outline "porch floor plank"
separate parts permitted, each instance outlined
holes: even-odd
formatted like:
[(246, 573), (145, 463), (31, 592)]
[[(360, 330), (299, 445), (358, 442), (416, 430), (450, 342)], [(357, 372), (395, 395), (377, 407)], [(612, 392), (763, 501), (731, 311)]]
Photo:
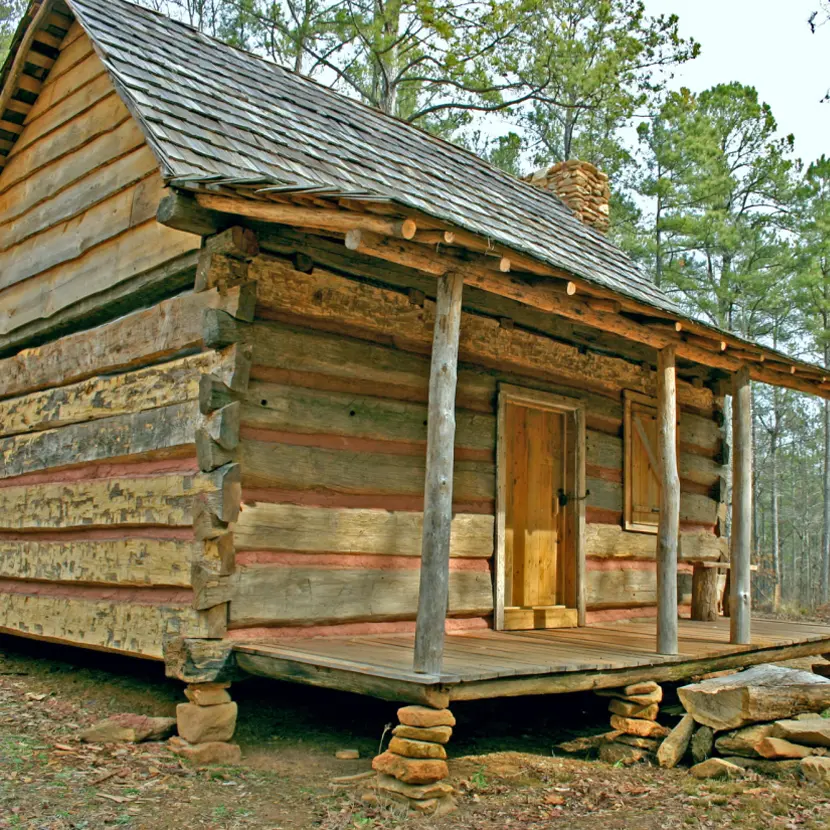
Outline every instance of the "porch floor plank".
[(419, 700), (424, 689), (444, 689), (453, 700), (573, 691), (613, 687), (650, 674), (656, 679), (681, 679), (697, 673), (830, 652), (830, 625), (772, 620), (753, 620), (751, 645), (730, 645), (728, 617), (713, 622), (679, 621), (679, 655), (657, 655), (655, 620), (620, 621), (581, 628), (499, 632), (486, 629), (446, 634), (443, 670), (440, 676), (416, 674), (412, 669), (414, 634), (404, 633), (274, 639), (235, 642), (235, 651), (255, 659), (239, 660), (267, 676), (360, 692), (393, 699)]

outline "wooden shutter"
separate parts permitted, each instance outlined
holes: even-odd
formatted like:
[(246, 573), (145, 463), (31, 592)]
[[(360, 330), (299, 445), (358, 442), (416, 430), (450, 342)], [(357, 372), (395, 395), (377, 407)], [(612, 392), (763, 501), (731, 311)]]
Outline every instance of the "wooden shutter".
[(624, 412), (624, 520), (626, 530), (656, 533), (659, 520), (659, 510), (661, 491), (658, 446), (658, 434), (656, 400), (626, 390)]

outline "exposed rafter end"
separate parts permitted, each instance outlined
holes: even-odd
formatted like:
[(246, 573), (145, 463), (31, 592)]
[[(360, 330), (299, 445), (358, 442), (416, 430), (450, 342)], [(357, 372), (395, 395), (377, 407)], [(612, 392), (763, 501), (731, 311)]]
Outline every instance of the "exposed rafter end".
[(345, 233), (355, 230), (362, 230), (407, 240), (412, 239), (417, 231), (417, 223), (411, 218), (398, 219), (332, 208), (310, 207), (274, 202), (265, 202), (208, 193), (197, 193), (195, 197), (197, 203), (205, 209), (261, 221), (314, 229)]

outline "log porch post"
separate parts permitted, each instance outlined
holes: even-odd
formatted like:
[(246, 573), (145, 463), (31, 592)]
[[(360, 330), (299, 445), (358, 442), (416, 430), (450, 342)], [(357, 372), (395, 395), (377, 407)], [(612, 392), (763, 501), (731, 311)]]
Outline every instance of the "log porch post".
[(679, 529), (680, 489), (677, 459), (677, 420), (675, 350), (672, 346), (658, 351), (657, 396), (661, 493), (656, 556), (658, 617), (657, 622), (657, 651), (661, 654), (673, 655), (678, 653), (678, 616), (677, 571)]
[(750, 559), (752, 524), (752, 450), (751, 427), (751, 397), (749, 368), (743, 367), (732, 375), (732, 401), (733, 415), (732, 521), (730, 545), (731, 578), (730, 583), (730, 641), (734, 644), (751, 644), (751, 576)]
[(455, 403), (463, 276), (455, 272), (448, 272), (438, 278), (436, 309), (429, 387), (428, 422), (420, 582), (413, 664), (415, 673), (440, 674), (442, 668), (445, 620), (448, 608), (450, 539), (452, 506), (455, 423)]

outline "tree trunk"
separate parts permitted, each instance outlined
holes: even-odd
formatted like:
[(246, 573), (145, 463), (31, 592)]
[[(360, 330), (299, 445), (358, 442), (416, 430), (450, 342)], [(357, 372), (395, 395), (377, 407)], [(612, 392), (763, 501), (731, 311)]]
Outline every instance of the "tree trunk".
[(449, 272), (438, 279), (429, 389), (422, 554), (414, 655), (414, 672), (440, 675), (443, 659), (444, 630), (449, 594), (449, 568), (455, 437), (455, 405), (463, 275)]
[[(825, 399), (823, 410), (824, 454), (823, 477), (823, 523), (821, 569), (821, 584), (820, 603), (825, 606), (830, 600), (830, 399)], [(830, 363), (830, 343), (826, 343), (824, 349), (824, 355), (825, 367)], [(825, 333), (828, 329), (828, 315), (825, 311), (824, 317)]]
[(751, 644), (751, 576), (750, 565), (752, 522), (752, 457), (751, 434), (751, 400), (749, 370), (743, 366), (733, 374), (732, 382), (733, 412), (733, 451), (732, 455), (733, 477), (733, 509), (732, 532), (730, 543), (730, 642), (734, 644)]
[(656, 553), (658, 617), (657, 626), (657, 650), (659, 654), (678, 654), (677, 566), (679, 530), (680, 488), (677, 461), (677, 421), (675, 351), (671, 346), (658, 352), (657, 399), (658, 407), (659, 458), (661, 481), (660, 510)]
[(778, 447), (780, 431), (780, 396), (778, 388), (773, 388), (773, 426), (770, 436), (770, 466), (771, 488), (771, 526), (773, 569), (774, 573), (773, 608), (776, 611), (780, 610), (782, 595), (783, 580), (780, 539), (779, 482), (778, 467)]

